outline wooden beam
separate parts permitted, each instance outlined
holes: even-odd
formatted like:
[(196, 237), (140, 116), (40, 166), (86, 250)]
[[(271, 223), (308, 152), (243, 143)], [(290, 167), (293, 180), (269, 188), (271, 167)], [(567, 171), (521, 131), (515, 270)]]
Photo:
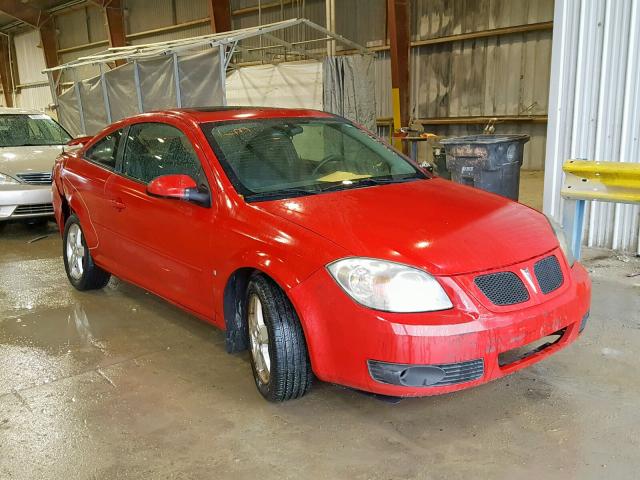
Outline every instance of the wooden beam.
[[(126, 46), (126, 41), (123, 6), (121, 0), (105, 0), (102, 5), (105, 17), (109, 43), (109, 47), (122, 47)], [(124, 65), (125, 60), (115, 60), (116, 66)]]
[(472, 32), (428, 39), (412, 42), (411, 46), (415, 47), (468, 40), (482, 38), (497, 36), (509, 35), (517, 33), (522, 33), (535, 31), (552, 30), (553, 28), (553, 21), (530, 24), (526, 24), (488, 30)]
[(392, 95), (394, 111), (394, 127), (397, 131), (401, 126), (408, 126), (410, 113), (409, 83), (409, 51), (410, 47), (409, 0), (387, 0), (387, 21), (390, 43), (390, 50), (392, 81)]
[[(435, 117), (414, 120), (423, 125), (485, 125), (491, 121), (497, 124), (504, 123), (523, 123), (545, 124), (548, 120), (548, 116), (546, 115), (533, 115), (529, 116), (521, 115), (507, 115), (485, 116), (471, 116), (465, 117), (461, 116), (455, 117)], [(393, 117), (381, 117), (377, 119), (377, 124), (381, 126), (393, 126)]]
[(59, 64), (57, 50), (57, 34), (53, 19), (51, 17), (47, 22), (41, 25), (39, 29), (41, 44), (43, 51), (46, 67), (51, 68), (56, 66)]
[(229, 31), (232, 29), (231, 15), (230, 0), (208, 0), (208, 4), (211, 27), (213, 33)]
[(13, 107), (13, 95), (12, 97), (13, 87), (11, 73), (9, 49), (10, 48), (9, 41), (9, 37), (5, 35), (0, 35), (0, 78), (6, 107)]
[[(538, 31), (549, 31), (553, 30), (553, 21), (548, 22), (543, 22), (493, 29), (484, 30), (472, 32), (441, 37), (437, 37), (421, 40), (411, 42), (411, 48), (417, 48), (423, 46), (456, 42), (461, 41), (501, 36)], [(390, 50), (390, 45), (381, 45), (377, 46), (367, 47), (372, 51), (377, 52)], [(350, 49), (348, 50), (339, 50), (336, 55), (347, 55), (356, 53), (356, 50)]]

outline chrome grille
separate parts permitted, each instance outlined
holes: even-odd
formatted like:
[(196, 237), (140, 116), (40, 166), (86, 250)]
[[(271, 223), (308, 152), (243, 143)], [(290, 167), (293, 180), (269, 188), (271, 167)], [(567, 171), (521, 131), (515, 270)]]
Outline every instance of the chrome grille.
[(541, 260), (535, 263), (534, 268), (535, 275), (541, 290), (545, 294), (550, 293), (559, 288), (563, 283), (563, 274), (556, 256), (552, 255)]
[(500, 306), (505, 306), (517, 304), (529, 300), (529, 294), (525, 286), (520, 278), (514, 273), (509, 271), (477, 276), (474, 281), (477, 286), (488, 299), (494, 304)]
[(22, 181), (29, 184), (46, 185), (52, 183), (52, 179), (51, 172), (29, 172), (27, 173), (18, 173), (16, 176)]
[(50, 202), (45, 204), (21, 205), (16, 208), (13, 213), (13, 217), (14, 216), (45, 214), (54, 214), (53, 206)]

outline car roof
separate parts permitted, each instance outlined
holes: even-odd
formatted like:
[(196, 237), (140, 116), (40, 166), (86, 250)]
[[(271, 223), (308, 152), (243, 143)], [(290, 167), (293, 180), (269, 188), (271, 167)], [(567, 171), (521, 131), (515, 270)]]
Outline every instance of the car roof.
[(149, 112), (152, 114), (165, 114), (186, 117), (198, 123), (225, 121), (239, 121), (251, 119), (284, 118), (289, 117), (315, 117), (330, 118), (335, 116), (332, 114), (318, 110), (308, 109), (296, 109), (269, 107), (243, 106), (205, 106), (203, 107), (194, 107), (168, 110), (156, 112)]
[(0, 107), (0, 115), (7, 115), (11, 114), (13, 115), (17, 114), (36, 115), (41, 115), (45, 113), (39, 110), (31, 109), (14, 108), (8, 107)]

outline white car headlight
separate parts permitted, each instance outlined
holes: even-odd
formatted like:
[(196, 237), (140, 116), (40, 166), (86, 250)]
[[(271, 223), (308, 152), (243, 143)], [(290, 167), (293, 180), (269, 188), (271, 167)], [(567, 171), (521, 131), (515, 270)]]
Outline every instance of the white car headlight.
[(17, 184), (21, 183), (20, 182), (9, 176), (5, 174), (0, 173), (0, 185)]
[(549, 216), (546, 216), (558, 240), (560, 247), (564, 254), (568, 263), (572, 267), (575, 262), (575, 258), (573, 252), (563, 228), (559, 223)]
[(327, 268), (331, 275), (347, 294), (360, 304), (373, 309), (392, 312), (423, 312), (449, 309), (453, 306), (449, 298), (437, 280), (422, 270), (398, 263), (374, 259), (353, 257), (339, 260), (329, 264)]

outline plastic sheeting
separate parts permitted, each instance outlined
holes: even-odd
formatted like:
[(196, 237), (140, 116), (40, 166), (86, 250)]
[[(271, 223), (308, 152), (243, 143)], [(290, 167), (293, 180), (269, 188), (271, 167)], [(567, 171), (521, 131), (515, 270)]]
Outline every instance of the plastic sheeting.
[(82, 99), (83, 111), (85, 122), (85, 126), (87, 133), (96, 133), (101, 130), (104, 126), (108, 124), (106, 108), (105, 108), (102, 84), (99, 77), (96, 77), (80, 82), (80, 94)]
[(58, 96), (58, 120), (67, 130), (72, 136), (78, 136), (83, 134), (79, 108), (78, 99), (75, 88), (71, 87)]
[(147, 112), (157, 110), (176, 107), (177, 102), (174, 73), (174, 64), (172, 56), (137, 63), (138, 67), (142, 100), (143, 111)]
[(376, 130), (375, 70), (373, 57), (368, 55), (350, 55), (348, 56), (328, 57), (323, 61), (324, 78), (323, 101), (325, 110), (342, 116), (360, 124), (372, 131)]
[(201, 53), (179, 57), (178, 65), (179, 69), (180, 88), (183, 107), (209, 106), (225, 105), (225, 96), (224, 92), (225, 88), (224, 81), (225, 76), (218, 51), (211, 50)]
[[(135, 67), (133, 63), (128, 63), (104, 74), (112, 122), (140, 113), (138, 107), (137, 94), (135, 84), (135, 75), (134, 71)], [(96, 133), (87, 131), (88, 134)]]
[[(92, 77), (77, 84), (80, 95), (84, 120), (84, 130), (81, 118), (80, 107), (75, 86), (58, 96), (58, 116), (62, 125), (74, 136), (97, 133), (109, 123), (107, 111), (110, 111), (112, 122), (143, 112), (178, 107), (174, 60), (171, 56), (136, 62), (137, 66), (131, 62), (104, 73), (104, 85), (101, 76)], [(197, 106), (215, 106), (224, 104), (224, 85), (219, 50), (210, 50), (205, 52), (177, 57), (181, 103), (182, 107)], [(136, 86), (136, 67), (139, 80), (139, 90)], [(105, 102), (105, 89), (107, 97)]]
[(305, 108), (322, 110), (323, 106), (322, 95), (323, 88), (322, 63), (313, 61), (311, 62), (303, 62), (272, 64), (244, 67), (236, 70), (228, 76), (226, 85), (227, 101), (229, 105), (260, 106), (290, 108)]

